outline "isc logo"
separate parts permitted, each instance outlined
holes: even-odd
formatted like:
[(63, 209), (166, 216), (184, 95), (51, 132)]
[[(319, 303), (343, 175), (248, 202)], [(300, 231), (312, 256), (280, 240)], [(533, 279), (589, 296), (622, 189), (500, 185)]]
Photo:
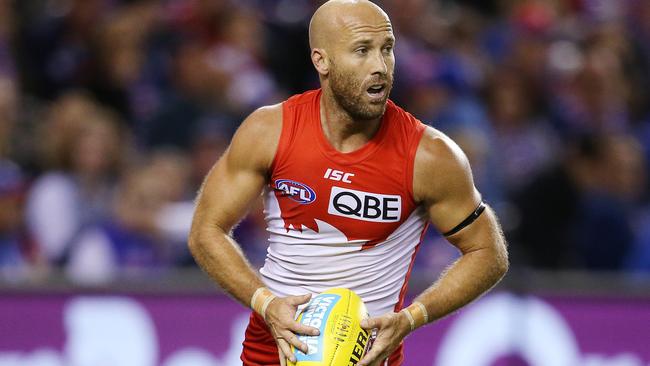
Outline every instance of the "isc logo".
[(276, 189), (282, 191), (284, 195), (288, 196), (292, 200), (302, 204), (308, 204), (314, 202), (316, 198), (316, 195), (313, 189), (306, 185), (302, 183), (286, 179), (279, 179), (275, 181), (275, 185)]
[(377, 222), (396, 222), (400, 220), (401, 216), (401, 197), (398, 195), (387, 195), (372, 193), (337, 187), (332, 187), (329, 200), (328, 213), (334, 215), (366, 221)]
[(336, 181), (341, 181), (345, 183), (352, 183), (350, 179), (350, 178), (354, 176), (356, 174), (350, 173), (346, 173), (342, 171), (329, 168), (328, 168), (325, 173), (324, 178)]

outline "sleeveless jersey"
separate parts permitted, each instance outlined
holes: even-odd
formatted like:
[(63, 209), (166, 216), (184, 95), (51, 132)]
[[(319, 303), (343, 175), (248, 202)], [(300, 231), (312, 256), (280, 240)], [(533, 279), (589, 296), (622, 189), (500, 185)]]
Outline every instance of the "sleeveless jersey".
[(269, 234), (269, 246), (264, 266), (260, 271), (264, 283), (273, 292), (281, 296), (318, 293), (332, 287), (352, 288), (364, 301), (372, 317), (401, 308), (410, 272), (427, 224), (422, 209), (418, 208), (413, 198), (412, 187), (414, 155), (426, 126), (389, 100), (378, 131), (362, 148), (349, 153), (342, 153), (332, 147), (322, 131), (320, 115), (320, 90), (314, 90), (292, 97), (283, 103), (283, 125), (278, 147), (271, 167), (269, 184), (265, 191), (265, 217)]

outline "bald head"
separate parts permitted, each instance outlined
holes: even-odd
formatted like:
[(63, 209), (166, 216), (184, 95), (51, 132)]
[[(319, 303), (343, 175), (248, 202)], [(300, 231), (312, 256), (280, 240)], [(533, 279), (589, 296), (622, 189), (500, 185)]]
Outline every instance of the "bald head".
[(330, 0), (317, 9), (311, 20), (309, 31), (312, 63), (318, 73), (325, 100), (330, 100), (329, 105), (354, 120), (378, 120), (384, 112), (392, 85), (395, 62), (393, 48), (395, 41), (390, 20), (383, 10), (368, 0)]
[(391, 27), (389, 19), (387, 15), (381, 8), (370, 1), (366, 0), (330, 0), (319, 7), (314, 14), (310, 22), (309, 33), (310, 49), (321, 48), (326, 49), (330, 48), (333, 40), (338, 39), (357, 28), (365, 26), (378, 27)]

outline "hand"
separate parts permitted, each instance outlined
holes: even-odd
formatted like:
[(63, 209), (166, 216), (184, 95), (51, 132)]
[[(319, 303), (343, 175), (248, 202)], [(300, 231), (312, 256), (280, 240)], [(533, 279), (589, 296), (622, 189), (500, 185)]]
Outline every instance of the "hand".
[(317, 336), (321, 332), (316, 328), (303, 325), (294, 320), (298, 305), (307, 303), (311, 299), (311, 294), (297, 296), (290, 296), (282, 298), (278, 297), (271, 301), (266, 310), (266, 321), (275, 339), (278, 346), (278, 350), (281, 366), (286, 366), (286, 359), (289, 358), (292, 362), (296, 362), (295, 357), (291, 349), (290, 345), (292, 345), (306, 354), (309, 351), (307, 345), (299, 340), (296, 334)]
[(381, 316), (366, 319), (361, 322), (361, 327), (367, 330), (378, 329), (376, 338), (370, 349), (356, 366), (379, 366), (399, 345), (403, 339), (411, 330), (409, 321), (403, 313), (388, 313)]

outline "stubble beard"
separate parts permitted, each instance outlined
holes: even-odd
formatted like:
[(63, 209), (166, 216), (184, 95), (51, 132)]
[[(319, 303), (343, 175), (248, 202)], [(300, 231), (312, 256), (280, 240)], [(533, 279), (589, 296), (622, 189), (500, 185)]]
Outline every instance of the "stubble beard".
[[(364, 94), (361, 84), (353, 75), (348, 75), (338, 72), (337, 68), (332, 65), (330, 73), (330, 88), (337, 103), (349, 116), (355, 120), (363, 120), (361, 121), (373, 120), (382, 117), (386, 109), (386, 102), (387, 98), (381, 103), (370, 103), (363, 100)], [(392, 87), (392, 77), (386, 76), (387, 81), (386, 90), (386, 96), (388, 96)]]

